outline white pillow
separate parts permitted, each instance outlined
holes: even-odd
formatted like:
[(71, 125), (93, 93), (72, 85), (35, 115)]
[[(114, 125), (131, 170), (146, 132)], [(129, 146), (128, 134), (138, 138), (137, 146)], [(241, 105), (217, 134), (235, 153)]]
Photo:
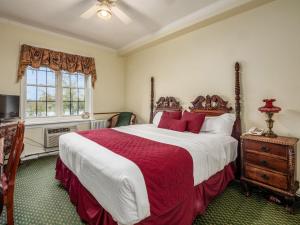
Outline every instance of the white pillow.
[(163, 113), (164, 112), (160, 111), (156, 113), (153, 119), (153, 122), (152, 123), (156, 126), (158, 126), (161, 119), (161, 117)]
[(209, 132), (219, 134), (231, 135), (234, 123), (236, 118), (235, 119), (235, 114), (230, 113), (226, 113), (224, 114), (219, 116), (211, 117), (205, 117), (205, 120), (202, 126), (200, 131), (203, 132)]

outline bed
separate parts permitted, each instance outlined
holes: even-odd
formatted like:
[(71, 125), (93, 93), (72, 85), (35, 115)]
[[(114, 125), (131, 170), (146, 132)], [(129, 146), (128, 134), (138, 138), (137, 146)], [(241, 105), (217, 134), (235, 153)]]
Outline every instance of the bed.
[[(56, 167), (56, 177), (68, 191), (70, 198), (82, 220), (89, 224), (112, 225), (131, 225), (135, 224), (144, 225), (191, 225), (196, 215), (203, 213), (211, 200), (223, 191), (231, 180), (235, 177), (234, 173), (239, 164), (240, 109), (239, 96), (239, 64), (236, 62), (235, 69), (236, 119), (232, 131), (232, 135), (206, 133), (196, 134), (186, 132), (182, 133), (159, 128), (152, 123), (156, 113), (162, 111), (177, 111), (182, 109), (179, 102), (173, 97), (161, 97), (154, 105), (154, 80), (151, 78), (151, 108), (150, 123), (146, 124), (126, 126), (112, 129), (94, 130), (68, 134), (61, 136), (59, 156)], [(191, 103), (190, 112), (201, 112), (211, 116), (218, 116), (229, 112), (233, 109), (227, 106), (228, 102), (216, 95), (208, 96), (199, 96)]]

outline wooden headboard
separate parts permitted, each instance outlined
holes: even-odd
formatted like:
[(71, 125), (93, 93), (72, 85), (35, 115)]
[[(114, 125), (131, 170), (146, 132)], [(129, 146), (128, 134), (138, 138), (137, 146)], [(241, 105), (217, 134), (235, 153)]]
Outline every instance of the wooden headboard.
[[(206, 97), (202, 96), (198, 96), (193, 102), (191, 102), (192, 106), (189, 107), (190, 111), (195, 112), (201, 112), (206, 114), (210, 116), (216, 116), (233, 111), (232, 107), (228, 107), (228, 101), (226, 101), (218, 95), (207, 95)], [(241, 125), (241, 121), (240, 90), (240, 65), (237, 61), (235, 64), (235, 84), (234, 88), (235, 94), (235, 110), (236, 118), (232, 132), (232, 136), (238, 141), (238, 156), (236, 161), (237, 171), (237, 175), (239, 178), (240, 166), (240, 147)], [(174, 111), (181, 110), (182, 108), (179, 102), (175, 97), (160, 97), (154, 106), (154, 79), (155, 78), (151, 77), (151, 88), (150, 121), (151, 124), (154, 116), (157, 111)]]

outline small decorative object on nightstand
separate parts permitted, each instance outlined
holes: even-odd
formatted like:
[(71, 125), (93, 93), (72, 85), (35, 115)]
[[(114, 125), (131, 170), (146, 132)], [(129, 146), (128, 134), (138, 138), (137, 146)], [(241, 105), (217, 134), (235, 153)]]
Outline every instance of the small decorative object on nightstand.
[(294, 202), (295, 204), (296, 192), (299, 187), (299, 183), (296, 179), (296, 155), (298, 138), (277, 136), (273, 138), (262, 136), (255, 136), (246, 134), (241, 136), (242, 151), (241, 153), (242, 171), (241, 182), (245, 190), (246, 196), (250, 195), (248, 187), (249, 184), (271, 190), (279, 195), (283, 196), (287, 202), (287, 209), (291, 212), (293, 212)]
[(265, 102), (265, 105), (259, 108), (258, 110), (267, 114), (268, 118), (266, 121), (269, 129), (264, 135), (267, 137), (276, 137), (277, 135), (272, 131), (274, 120), (272, 120), (273, 114), (278, 112), (282, 110), (280, 109), (282, 108), (274, 106), (273, 103), (277, 99), (264, 99), (263, 102)]

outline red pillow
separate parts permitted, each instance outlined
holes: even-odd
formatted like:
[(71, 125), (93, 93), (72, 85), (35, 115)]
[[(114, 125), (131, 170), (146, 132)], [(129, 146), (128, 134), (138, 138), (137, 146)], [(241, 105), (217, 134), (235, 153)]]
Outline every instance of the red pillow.
[(180, 111), (164, 111), (161, 118), (170, 118), (180, 120), (182, 116), (182, 112)]
[(161, 118), (160, 122), (158, 126), (158, 128), (161, 128), (168, 129), (176, 131), (183, 132), (186, 130), (187, 122), (188, 121), (183, 120), (179, 120), (166, 117), (165, 118)]
[(168, 117), (164, 117), (162, 116), (158, 125), (158, 129), (159, 128), (169, 129), (169, 124), (171, 123), (170, 120), (172, 120), (172, 119)]
[(183, 114), (182, 119), (183, 120), (187, 121), (187, 126), (186, 130), (193, 133), (199, 133), (202, 126), (204, 122), (205, 118), (205, 114), (201, 113), (194, 113), (185, 111)]
[(170, 119), (169, 124), (169, 129), (172, 130), (176, 131), (183, 132), (186, 130), (187, 125), (187, 121), (183, 120), (180, 120)]

